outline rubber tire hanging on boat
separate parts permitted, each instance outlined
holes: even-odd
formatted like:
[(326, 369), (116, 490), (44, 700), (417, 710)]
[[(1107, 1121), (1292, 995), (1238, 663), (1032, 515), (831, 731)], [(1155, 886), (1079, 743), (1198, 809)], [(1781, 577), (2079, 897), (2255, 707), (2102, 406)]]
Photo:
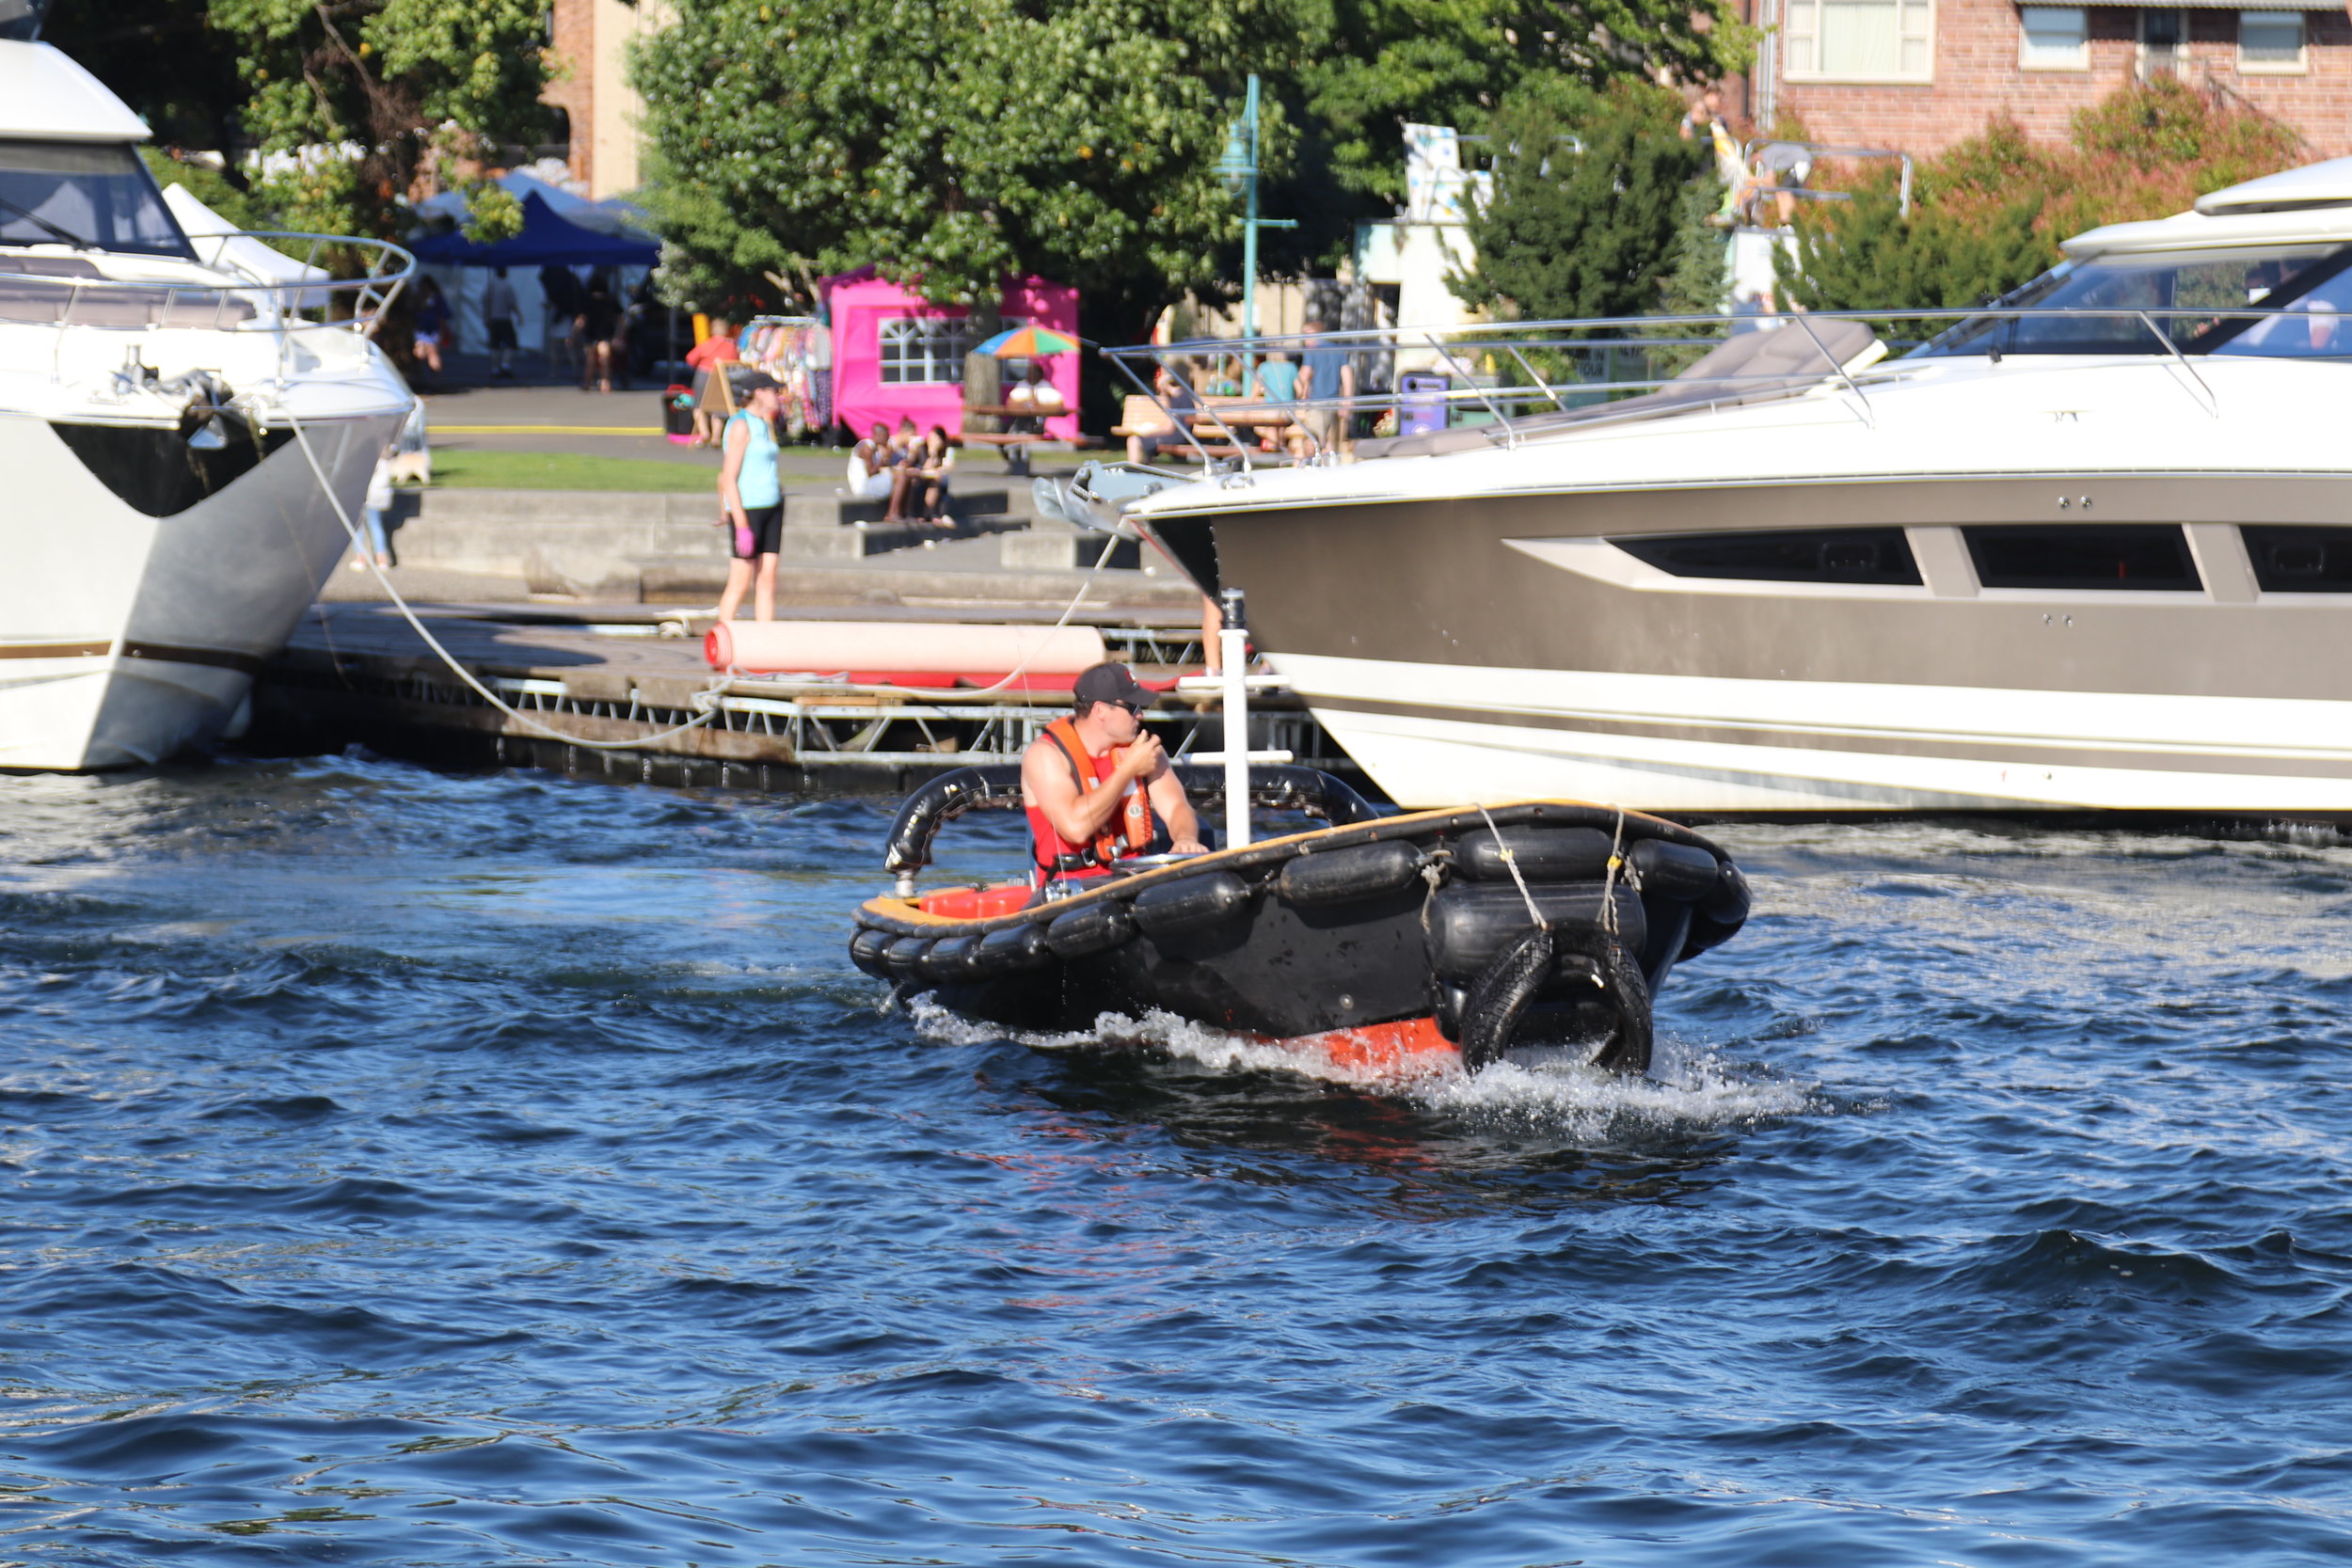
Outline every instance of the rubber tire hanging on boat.
[[(1562, 967), (1560, 951), (1563, 942), (1584, 946), (1567, 934), (1539, 927), (1529, 932), (1494, 959), (1471, 985), (1461, 1006), (1459, 1042), (1465, 1071), (1475, 1074), (1499, 1060), (1510, 1046), (1531, 1005)], [(1590, 943), (1600, 951), (1589, 955), (1615, 1019), (1608, 1040), (1594, 1055), (1589, 1065), (1631, 1075), (1647, 1072), (1653, 1036), (1649, 990), (1630, 954), (1615, 939), (1597, 934)]]

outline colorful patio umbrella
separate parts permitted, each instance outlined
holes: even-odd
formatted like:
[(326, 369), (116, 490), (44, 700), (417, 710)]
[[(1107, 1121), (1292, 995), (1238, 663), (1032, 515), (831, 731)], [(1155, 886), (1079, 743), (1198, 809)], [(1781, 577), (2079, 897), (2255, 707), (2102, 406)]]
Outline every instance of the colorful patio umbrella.
[(977, 351), (1000, 358), (1031, 358), (1074, 352), (1080, 345), (1075, 339), (1046, 328), (1031, 325), (1014, 328), (998, 334), (977, 345)]

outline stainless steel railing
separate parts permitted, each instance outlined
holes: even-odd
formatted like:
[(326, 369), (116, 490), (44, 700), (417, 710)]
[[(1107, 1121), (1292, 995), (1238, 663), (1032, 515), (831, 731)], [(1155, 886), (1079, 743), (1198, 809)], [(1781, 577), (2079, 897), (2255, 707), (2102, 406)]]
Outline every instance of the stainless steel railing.
[[(1865, 424), (1876, 424), (1869, 390), (1915, 372), (1924, 360), (1973, 356), (2160, 357), (2206, 413), (2218, 415), (2218, 399), (2195, 362), (2212, 353), (2352, 362), (2352, 317), (2326, 309), (2209, 306), (2119, 309), (1983, 307), (1939, 309), (1798, 312), (1779, 315), (1670, 315), (1473, 325), (1447, 329), (1362, 329), (1104, 348), (1103, 352), (1156, 407), (1171, 428), (1161, 443), (1197, 455), (1205, 472), (1252, 468), (1259, 432), (1273, 428), (1294, 462), (1333, 462), (1359, 415), (1387, 416), (1425, 435), (1475, 431), (1497, 446), (1512, 447), (1543, 431), (1834, 391)], [(1303, 398), (1207, 398), (1180, 409), (1157, 383), (1164, 368), (1190, 386), (1189, 372), (1201, 360), (1239, 359), (1246, 378), (1276, 352), (1296, 360), (1315, 350), (1340, 354), (1356, 373), (1357, 390), (1336, 394), (1311, 385)], [(1740, 337), (1798, 333), (1804, 347), (1763, 356), (1760, 368), (1713, 368)], [(2248, 342), (2266, 319), (2285, 319), (2303, 330), (2274, 344)], [(1832, 324), (1860, 323), (1863, 335)]]
[[(413, 256), (400, 246), (380, 240), (285, 231), (243, 231), (190, 237), (197, 266), (230, 278), (225, 282), (78, 276), (33, 270), (0, 269), (0, 325), (151, 331), (160, 326), (216, 331), (282, 331), (300, 326), (333, 325), (371, 333), (417, 267)], [(340, 249), (357, 256), (360, 269), (357, 276), (287, 278), (270, 276), (242, 255), (240, 241), (264, 245), (287, 261), (319, 272), (319, 256)], [(109, 259), (145, 264), (179, 259), (113, 255)], [(47, 260), (28, 257), (16, 263), (29, 268)]]

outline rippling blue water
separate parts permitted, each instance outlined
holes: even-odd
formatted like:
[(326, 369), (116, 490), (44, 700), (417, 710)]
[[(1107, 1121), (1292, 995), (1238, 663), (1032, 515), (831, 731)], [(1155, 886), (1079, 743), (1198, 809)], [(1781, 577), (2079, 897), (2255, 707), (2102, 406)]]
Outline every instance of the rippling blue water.
[[(936, 1019), (891, 1017), (842, 957), (846, 910), (875, 884), (882, 803), (691, 794), (341, 761), (0, 784), (0, 1560), (86, 1563), (1562, 1564), (2310, 1562), (2352, 1558), (2352, 1145), (2343, 1074), (2352, 986), (2352, 854), (2331, 837), (2220, 840), (1943, 824), (1725, 830), (1760, 889), (1759, 918), (1669, 990), (1659, 1078), (1641, 1086), (1528, 1070), (1384, 1091), (1271, 1069), (1228, 1040), (1149, 1027), (1142, 1046), (1031, 1050)], [(1015, 858), (1007, 822), (961, 839)]]

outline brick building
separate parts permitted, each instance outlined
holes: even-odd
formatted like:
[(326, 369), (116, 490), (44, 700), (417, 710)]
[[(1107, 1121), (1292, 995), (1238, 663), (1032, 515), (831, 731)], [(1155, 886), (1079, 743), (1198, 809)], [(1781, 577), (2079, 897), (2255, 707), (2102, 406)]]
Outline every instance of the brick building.
[(592, 200), (628, 194), (639, 185), (638, 121), (644, 103), (626, 80), (626, 53), (629, 40), (667, 25), (674, 15), (663, 0), (554, 0), (550, 8), (549, 44), (559, 72), (542, 99), (564, 111), (568, 122), (568, 164), (573, 178), (585, 183)]
[(2039, 141), (2064, 141), (2072, 114), (2134, 80), (2170, 71), (2191, 86), (2225, 93), (2298, 131), (2314, 159), (2352, 154), (2352, 23), (2343, 0), (2271, 0), (2276, 8), (2246, 9), (2205, 4), (2171, 7), (2021, 5), (2010, 0), (1754, 0), (1753, 20), (1770, 29), (1746, 96), (1756, 123), (1768, 127), (1780, 112), (1795, 114), (1814, 142), (1931, 153), (1980, 130), (1994, 117), (2012, 118)]

